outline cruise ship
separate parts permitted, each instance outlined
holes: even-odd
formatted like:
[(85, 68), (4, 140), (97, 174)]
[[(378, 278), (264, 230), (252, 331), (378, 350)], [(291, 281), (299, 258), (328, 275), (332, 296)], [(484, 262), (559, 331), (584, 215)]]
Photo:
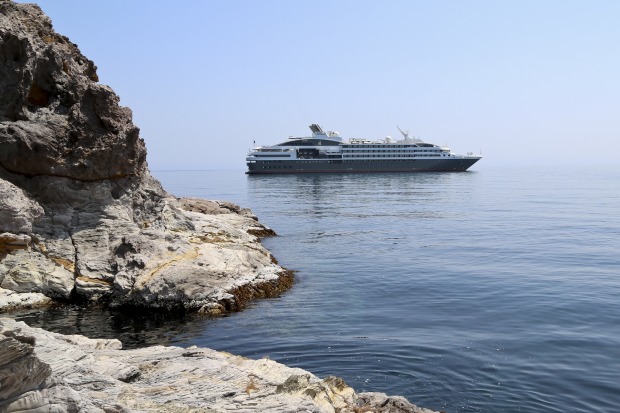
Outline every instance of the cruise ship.
[(449, 148), (427, 143), (398, 128), (403, 136), (403, 140), (395, 140), (388, 136), (384, 139), (375, 141), (364, 139), (350, 139), (345, 142), (337, 132), (325, 131), (316, 123), (309, 126), (313, 135), (306, 137), (290, 137), (284, 142), (270, 146), (262, 146), (254, 148), (249, 152), (246, 159), (248, 168), (247, 174), (315, 173), (370, 172), (414, 172), (465, 171), (481, 158), (470, 153), (466, 155), (458, 155), (451, 152)]

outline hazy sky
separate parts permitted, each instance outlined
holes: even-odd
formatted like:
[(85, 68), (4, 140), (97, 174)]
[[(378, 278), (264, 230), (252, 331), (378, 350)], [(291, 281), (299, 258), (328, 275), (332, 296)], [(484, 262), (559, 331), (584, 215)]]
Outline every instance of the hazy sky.
[(522, 0), (467, 1), (463, 0), (341, 1), (246, 0), (206, 1), (44, 0), (38, 3), (52, 19), (55, 29), (70, 38), (98, 67), (100, 81), (114, 88), (124, 106), (129, 106), (147, 144), (150, 169), (245, 169), (245, 155), (255, 139), (257, 144), (274, 144), (292, 135), (309, 135), (308, 124), (317, 123), (346, 137), (374, 138), (400, 137), (396, 125), (429, 142), (448, 145), (456, 152), (482, 152), (483, 158), (472, 170), (491, 165), (553, 163), (558, 165), (592, 163), (618, 164), (620, 145), (620, 1)]

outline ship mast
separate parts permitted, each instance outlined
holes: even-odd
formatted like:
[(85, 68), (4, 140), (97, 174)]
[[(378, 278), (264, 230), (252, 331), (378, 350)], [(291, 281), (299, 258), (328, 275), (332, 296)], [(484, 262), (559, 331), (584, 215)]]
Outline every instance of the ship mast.
[(397, 126), (397, 128), (401, 134), (402, 134), (406, 141), (411, 139), (409, 135), (409, 131), (404, 131), (399, 128), (399, 126)]

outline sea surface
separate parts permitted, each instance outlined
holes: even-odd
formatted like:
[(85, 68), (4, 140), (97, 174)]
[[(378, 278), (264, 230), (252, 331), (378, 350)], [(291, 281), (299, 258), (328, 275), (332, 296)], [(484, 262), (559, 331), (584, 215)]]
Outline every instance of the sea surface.
[(321, 377), (337, 374), (358, 391), (379, 391), (404, 396), (419, 406), (450, 412), (620, 412), (620, 167), (591, 169), (475, 167), (464, 173), (397, 173), (371, 174), (248, 176), (241, 171), (157, 171), (153, 174), (174, 194), (232, 201), (249, 208), (280, 235), (263, 241), (283, 266), (296, 271), (296, 284), (279, 298), (254, 301), (243, 312), (212, 319), (186, 314), (139, 313), (134, 315), (67, 306), (44, 313), (26, 311), (18, 316), (28, 323), (67, 333), (81, 333), (93, 337), (119, 337), (127, 347), (161, 344), (205, 346), (254, 358), (266, 356), (290, 366), (301, 367)]

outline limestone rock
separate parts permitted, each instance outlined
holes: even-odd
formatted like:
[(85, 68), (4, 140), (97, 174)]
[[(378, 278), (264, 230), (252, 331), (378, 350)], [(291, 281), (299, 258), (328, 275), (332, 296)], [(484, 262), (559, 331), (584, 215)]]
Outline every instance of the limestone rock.
[[(0, 233), (0, 261), (6, 257), (6, 255), (14, 251), (21, 250), (29, 248), (31, 240), (31, 236), (24, 234), (16, 234), (10, 233), (4, 232), (6, 233)], [(0, 271), (0, 283), (2, 282), (3, 272)]]
[(0, 179), (0, 233), (4, 232), (18, 234), (29, 234), (32, 230), (32, 223), (43, 215), (43, 209), (34, 201), (27, 196), (23, 190), (7, 181)]
[(0, 262), (0, 287), (21, 293), (34, 292), (42, 293), (50, 297), (68, 298), (74, 287), (74, 280), (73, 273), (69, 271), (61, 265), (54, 262), (42, 254), (35, 251), (17, 250)]
[(91, 181), (139, 174), (145, 166), (146, 151), (138, 130), (131, 121), (131, 110), (118, 105), (119, 99), (109, 87), (97, 83), (96, 65), (83, 56), (76, 45), (54, 31), (50, 19), (35, 5), (24, 5), (5, 1), (0, 4), (0, 97), (0, 165), (8, 171), (30, 176), (49, 175)]
[(187, 197), (185, 198), (178, 198), (181, 208), (187, 211), (198, 212), (211, 215), (226, 214), (235, 213), (251, 217), (256, 220), (257, 218), (253, 215), (249, 209), (241, 207), (233, 203), (225, 201), (209, 200), (200, 199), (198, 198)]
[(359, 395), (341, 379), (330, 377), (323, 380), (301, 369), (288, 367), (268, 359), (253, 360), (208, 349), (194, 347), (186, 348), (158, 346), (133, 350), (121, 350), (117, 340), (93, 340), (78, 336), (67, 336), (29, 327), (13, 320), (0, 318), (0, 333), (31, 338), (35, 342), (34, 355), (51, 368), (50, 376), (41, 387), (5, 404), (6, 409), (33, 410), (42, 406), (70, 411), (138, 412), (143, 411), (176, 412), (209, 412), (284, 413), (288, 412), (347, 413), (367, 412), (386, 413), (433, 413), (429, 410), (419, 408), (400, 397), (391, 397), (378, 393), (364, 393)]
[(11, 290), (0, 288), (0, 309), (7, 311), (15, 309), (32, 308), (45, 306), (51, 303), (52, 299), (41, 293), (18, 293)]
[(33, 354), (34, 339), (30, 336), (23, 336), (16, 334), (10, 330), (6, 330), (0, 337), (0, 375), (0, 403), (5, 400), (11, 400), (29, 391), (37, 389), (50, 374), (51, 372), (50, 366), (42, 362)]
[(168, 194), (150, 174), (146, 162), (146, 148), (132, 119), (131, 111), (119, 105), (119, 100), (110, 87), (99, 84), (94, 63), (81, 54), (77, 46), (55, 32), (49, 19), (38, 6), (2, 1), (0, 7), (0, 235), (0, 287), (18, 293), (42, 293), (49, 297), (65, 299), (76, 296), (113, 305), (134, 305), (160, 307), (182, 307), (216, 313), (239, 309), (247, 299), (277, 294), (291, 285), (291, 273), (278, 266), (271, 254), (260, 245), (259, 236), (273, 235), (273, 231), (261, 225), (250, 211), (228, 202), (178, 199)]

